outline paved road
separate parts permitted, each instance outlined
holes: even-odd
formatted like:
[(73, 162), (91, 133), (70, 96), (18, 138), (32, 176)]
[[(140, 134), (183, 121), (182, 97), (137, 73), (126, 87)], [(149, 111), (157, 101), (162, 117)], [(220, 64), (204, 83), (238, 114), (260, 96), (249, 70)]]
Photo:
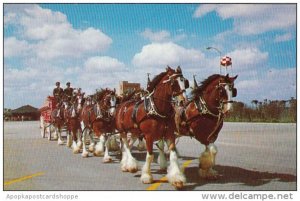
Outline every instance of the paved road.
[[(217, 163), (216, 169), (222, 175), (216, 180), (203, 180), (198, 177), (198, 157), (205, 148), (196, 141), (188, 137), (179, 138), (178, 149), (181, 155), (180, 164), (186, 166), (184, 171), (187, 178), (185, 190), (296, 190), (296, 124), (225, 123), (216, 144), (218, 148)], [(164, 181), (165, 173), (159, 172), (159, 167), (157, 163), (152, 163), (152, 174), (157, 183), (146, 185), (139, 181), (140, 171), (134, 174), (121, 172), (119, 162), (120, 156), (115, 153), (113, 162), (109, 164), (102, 163), (102, 158), (96, 157), (91, 157), (84, 159), (79, 155), (75, 155), (66, 146), (58, 146), (56, 142), (40, 138), (39, 122), (4, 122), (4, 190), (145, 190), (149, 188), (157, 190), (173, 190), (172, 186)], [(133, 154), (139, 162), (139, 166), (142, 167), (146, 153), (134, 150)]]

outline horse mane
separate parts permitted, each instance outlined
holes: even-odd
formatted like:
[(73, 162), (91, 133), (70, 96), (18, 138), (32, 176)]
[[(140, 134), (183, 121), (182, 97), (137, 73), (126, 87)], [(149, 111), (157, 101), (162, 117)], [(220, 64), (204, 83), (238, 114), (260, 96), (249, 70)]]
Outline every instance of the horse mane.
[(193, 90), (192, 90), (191, 94), (192, 93), (193, 98), (200, 96), (206, 87), (214, 80), (221, 77), (223, 75), (218, 74), (214, 74), (210, 76), (206, 79), (202, 81), (200, 86), (199, 86)]
[(122, 99), (122, 102), (128, 101), (129, 100), (135, 95), (136, 91), (137, 90), (134, 90), (129, 93), (124, 95)]
[(150, 80), (149, 86), (147, 88), (148, 91), (151, 92), (153, 91), (155, 87), (167, 73), (168, 72), (163, 72), (155, 76), (152, 80), (151, 82)]
[(107, 91), (106, 89), (101, 88), (100, 90), (96, 90), (96, 93), (92, 96), (95, 97), (96, 101), (101, 100), (102, 100)]

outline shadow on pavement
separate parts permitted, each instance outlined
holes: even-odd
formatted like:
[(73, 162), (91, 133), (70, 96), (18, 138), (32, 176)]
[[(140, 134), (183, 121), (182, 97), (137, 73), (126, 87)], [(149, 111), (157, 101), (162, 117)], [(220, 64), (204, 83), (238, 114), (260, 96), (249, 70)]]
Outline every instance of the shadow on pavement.
[(268, 183), (272, 181), (289, 182), (296, 182), (297, 178), (295, 175), (278, 173), (261, 172), (253, 170), (249, 170), (238, 167), (226, 166), (216, 165), (214, 169), (217, 170), (220, 175), (221, 176), (214, 180), (209, 180), (201, 179), (198, 174), (198, 167), (189, 167), (185, 168), (185, 174), (187, 179), (187, 183), (192, 183), (191, 185), (187, 184), (183, 190), (194, 190), (196, 187), (205, 185), (206, 184), (220, 184), (233, 183), (237, 183), (248, 186), (260, 186)]

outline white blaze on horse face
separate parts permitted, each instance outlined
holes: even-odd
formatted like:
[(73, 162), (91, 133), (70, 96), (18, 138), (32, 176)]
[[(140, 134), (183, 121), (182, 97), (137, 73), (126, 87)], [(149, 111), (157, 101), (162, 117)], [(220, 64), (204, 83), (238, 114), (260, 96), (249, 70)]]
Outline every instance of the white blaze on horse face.
[(78, 97), (78, 100), (77, 105), (78, 103), (77, 109), (80, 110), (82, 106), (81, 105), (82, 101), (82, 97)]
[(110, 104), (110, 108), (111, 106), (109, 113), (110, 111), (110, 115), (113, 116), (114, 116), (116, 111), (115, 112), (116, 106), (116, 98), (114, 94), (112, 97), (111, 95)]
[(182, 94), (185, 100), (187, 100), (187, 97), (185, 87), (185, 79), (182, 77), (177, 77), (176, 79), (179, 85), (180, 89), (182, 92)]
[(225, 111), (223, 112), (226, 112), (230, 110), (231, 110), (232, 106), (232, 101), (231, 103), (232, 99), (232, 90), (230, 90), (229, 84), (226, 84), (225, 87), (224, 86), (227, 96), (227, 101), (228, 101), (225, 105)]
[(76, 112), (74, 107), (73, 106), (72, 111), (71, 117), (76, 117)]

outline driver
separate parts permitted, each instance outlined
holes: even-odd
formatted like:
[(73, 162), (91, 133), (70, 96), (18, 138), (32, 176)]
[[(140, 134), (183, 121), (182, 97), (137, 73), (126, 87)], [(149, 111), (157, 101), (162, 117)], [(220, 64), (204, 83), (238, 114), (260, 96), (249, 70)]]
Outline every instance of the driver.
[(56, 88), (53, 89), (53, 95), (55, 99), (56, 103), (60, 103), (61, 102), (64, 91), (60, 86), (60, 82), (56, 82)]

